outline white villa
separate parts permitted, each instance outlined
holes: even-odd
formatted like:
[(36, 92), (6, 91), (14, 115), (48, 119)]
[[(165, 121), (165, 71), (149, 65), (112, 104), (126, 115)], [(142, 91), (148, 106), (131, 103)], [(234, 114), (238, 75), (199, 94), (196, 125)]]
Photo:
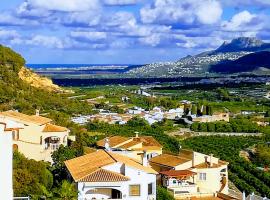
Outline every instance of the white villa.
[(154, 157), (150, 160), (150, 164), (152, 168), (159, 172), (158, 181), (170, 191), (174, 196), (178, 198), (195, 197), (199, 197), (216, 196), (219, 192), (224, 194), (228, 194), (228, 168), (227, 170), (228, 163), (220, 160), (212, 155), (207, 155), (200, 153), (192, 151), (185, 150), (181, 150), (180, 154), (176, 155), (164, 154)]
[(129, 157), (114, 152), (103, 150), (99, 150), (96, 152), (92, 153), (66, 161), (65, 164), (71, 176), (77, 184), (79, 194), (78, 196), (78, 200), (94, 200), (115, 199), (138, 200), (156, 200), (156, 176), (157, 172), (150, 167), (145, 159), (144, 159), (142, 163)]
[(36, 161), (42, 160), (52, 162), (51, 155), (52, 152), (59, 148), (60, 144), (66, 146), (69, 133), (69, 131), (67, 128), (59, 126), (52, 124), (52, 120), (48, 118), (40, 116), (38, 112), (34, 115), (28, 115), (20, 113), (16, 111), (8, 111), (0, 113), (0, 123), (4, 124), (8, 127), (16, 125), (16, 128), (11, 131), (13, 142), (13, 150), (17, 150), (22, 153), (28, 158), (38, 160)]

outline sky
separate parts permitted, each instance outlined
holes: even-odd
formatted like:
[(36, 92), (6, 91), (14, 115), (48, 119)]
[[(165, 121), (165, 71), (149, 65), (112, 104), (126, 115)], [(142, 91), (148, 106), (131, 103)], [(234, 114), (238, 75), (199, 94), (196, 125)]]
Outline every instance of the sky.
[(50, 64), (48, 63), (79, 64), (142, 64), (165, 61), (173, 61), (187, 55), (192, 55), (216, 48), (224, 42), (240, 36), (257, 37), (265, 41), (270, 41), (270, 0), (0, 0), (0, 43), (10, 47), (23, 55), (28, 63)]

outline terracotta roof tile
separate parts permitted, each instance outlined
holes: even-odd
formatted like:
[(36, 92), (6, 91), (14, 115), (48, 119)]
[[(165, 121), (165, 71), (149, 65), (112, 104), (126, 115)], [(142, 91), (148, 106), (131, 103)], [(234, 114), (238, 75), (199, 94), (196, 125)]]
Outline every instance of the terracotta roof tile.
[(68, 129), (64, 127), (59, 126), (51, 124), (46, 124), (42, 132), (64, 132), (68, 131)]
[[(109, 138), (109, 142), (111, 147), (114, 148), (118, 147), (121, 148), (129, 148), (137, 144), (142, 143), (142, 148), (146, 147), (156, 147), (153, 149), (162, 148), (162, 146), (156, 139), (151, 136), (145, 136), (129, 138), (120, 136), (114, 136)], [(103, 139), (97, 142), (97, 146), (104, 147), (105, 143), (105, 139)]]
[(138, 141), (143, 142), (143, 146), (153, 146), (162, 147), (162, 146), (154, 137), (150, 136), (139, 136), (141, 137), (137, 137), (133, 138), (134, 141)]
[(179, 165), (187, 162), (191, 160), (192, 159), (190, 159), (183, 157), (167, 154), (161, 154), (161, 155), (154, 157), (150, 160), (151, 163), (155, 163), (161, 165), (163, 165), (171, 167), (175, 167)]
[[(119, 136), (112, 136), (114, 137), (110, 137), (109, 140), (110, 146), (113, 147), (121, 144), (129, 140), (130, 139), (125, 137)], [(105, 143), (105, 140), (106, 138), (103, 139), (97, 142), (97, 145), (101, 147), (104, 147)]]
[(104, 151), (99, 151), (92, 153), (66, 161), (65, 160), (65, 165), (66, 165), (74, 180), (77, 181), (82, 178), (90, 174), (99, 168), (107, 165), (115, 163), (116, 161), (112, 158)]
[(127, 149), (139, 144), (142, 144), (142, 142), (138, 141), (133, 141), (135, 140), (131, 141), (122, 145), (117, 147), (118, 148)]
[(78, 181), (85, 182), (118, 182), (131, 180), (129, 178), (121, 174), (107, 170), (99, 168), (99, 169), (95, 171), (81, 179)]
[(8, 110), (10, 111), (1, 112), (0, 115), (7, 117), (8, 117), (19, 120), (23, 122), (30, 123), (28, 122), (33, 123), (39, 125), (41, 125), (51, 122), (52, 120), (48, 118), (40, 116), (34, 115), (28, 115), (21, 113), (20, 113), (16, 111)]
[(137, 161), (125, 156), (116, 153), (104, 151), (105, 150), (101, 150), (96, 152), (92, 153), (79, 157), (66, 161), (65, 160), (65, 165), (66, 165), (74, 180), (78, 181), (83, 178), (86, 177), (100, 168), (101, 168), (108, 165), (119, 162), (131, 167), (150, 173), (157, 174), (157, 172), (150, 167), (147, 167), (142, 165)]
[(165, 175), (169, 177), (182, 178), (184, 179), (189, 177), (195, 175), (196, 173), (189, 170), (171, 170), (167, 171), (163, 171), (159, 173)]

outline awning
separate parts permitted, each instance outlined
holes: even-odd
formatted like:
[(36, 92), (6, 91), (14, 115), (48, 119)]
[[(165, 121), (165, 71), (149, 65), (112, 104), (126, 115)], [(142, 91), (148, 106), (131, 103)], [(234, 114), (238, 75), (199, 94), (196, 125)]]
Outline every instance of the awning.
[(189, 170), (170, 170), (168, 171), (163, 171), (159, 173), (168, 177), (173, 178), (184, 180), (192, 176), (198, 174)]

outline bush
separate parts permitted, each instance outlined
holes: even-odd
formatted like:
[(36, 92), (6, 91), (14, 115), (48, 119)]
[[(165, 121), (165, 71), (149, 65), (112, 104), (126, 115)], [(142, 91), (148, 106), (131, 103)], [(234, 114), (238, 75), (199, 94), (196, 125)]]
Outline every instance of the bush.
[(157, 200), (174, 200), (174, 197), (164, 188), (160, 186), (157, 186)]

